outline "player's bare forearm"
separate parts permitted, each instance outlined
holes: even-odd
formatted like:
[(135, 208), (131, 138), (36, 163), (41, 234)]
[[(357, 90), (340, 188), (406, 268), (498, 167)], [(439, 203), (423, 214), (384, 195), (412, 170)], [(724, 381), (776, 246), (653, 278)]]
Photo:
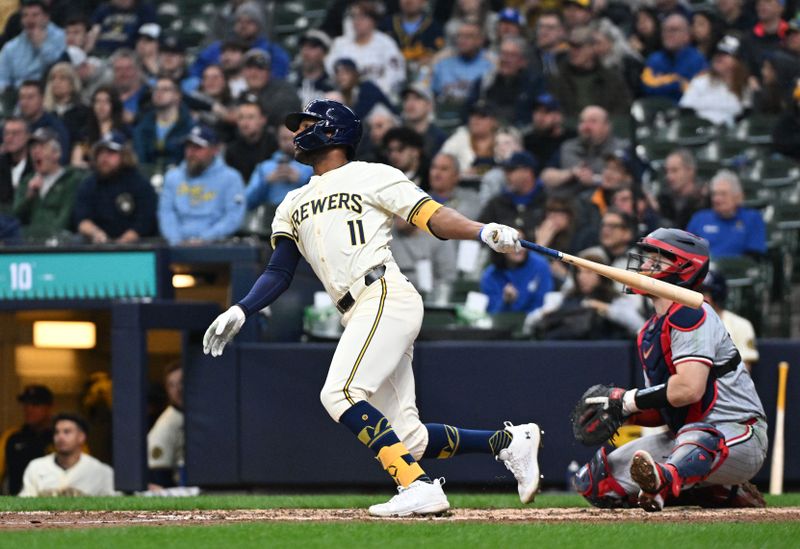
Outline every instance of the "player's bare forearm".
[(443, 206), (434, 212), (429, 221), (429, 226), (434, 235), (443, 239), (468, 240), (473, 240), (477, 238), (480, 231), (484, 225), (481, 223), (471, 220), (449, 207)]

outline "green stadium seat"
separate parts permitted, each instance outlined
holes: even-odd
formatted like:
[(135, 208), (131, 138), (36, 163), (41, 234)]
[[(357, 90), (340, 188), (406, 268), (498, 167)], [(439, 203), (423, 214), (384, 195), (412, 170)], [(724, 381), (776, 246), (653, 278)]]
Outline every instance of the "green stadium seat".
[(776, 116), (764, 115), (750, 115), (739, 122), (733, 132), (737, 139), (757, 145), (765, 145), (772, 142), (772, 131), (777, 121)]
[(638, 157), (645, 163), (650, 165), (653, 170), (660, 170), (669, 154), (679, 147), (676, 144), (670, 141), (658, 139), (648, 139), (638, 144), (635, 149)]
[(655, 96), (653, 97), (646, 97), (635, 100), (632, 104), (630, 112), (635, 128), (635, 135), (637, 140), (650, 137), (657, 133), (659, 129), (665, 128), (668, 122), (677, 115), (677, 108), (675, 104), (672, 100), (662, 97)]
[(270, 239), (271, 233), (271, 225), (275, 214), (276, 206), (269, 204), (263, 204), (255, 209), (247, 212), (240, 228), (237, 234), (241, 236), (254, 236), (264, 240)]
[(704, 145), (719, 135), (719, 129), (709, 121), (692, 114), (682, 114), (668, 124), (665, 134), (666, 138), (674, 143), (681, 146), (690, 147)]

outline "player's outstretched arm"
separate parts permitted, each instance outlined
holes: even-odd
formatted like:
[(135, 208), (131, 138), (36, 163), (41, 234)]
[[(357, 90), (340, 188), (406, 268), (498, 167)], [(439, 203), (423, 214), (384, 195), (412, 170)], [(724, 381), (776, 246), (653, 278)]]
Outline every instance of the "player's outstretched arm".
[(519, 235), (517, 230), (507, 226), (494, 223), (484, 224), (474, 221), (447, 207), (441, 207), (433, 213), (428, 223), (431, 231), (436, 236), (443, 239), (471, 240), (478, 238), (494, 250), (501, 253), (506, 253), (520, 250)]
[(287, 238), (279, 238), (274, 252), (266, 269), (256, 281), (248, 294), (239, 302), (231, 307), (216, 318), (205, 332), (203, 340), (203, 349), (205, 354), (210, 354), (215, 357), (221, 355), (227, 343), (232, 340), (241, 328), (247, 317), (272, 303), (289, 287), (300, 258), (300, 254), (295, 242)]

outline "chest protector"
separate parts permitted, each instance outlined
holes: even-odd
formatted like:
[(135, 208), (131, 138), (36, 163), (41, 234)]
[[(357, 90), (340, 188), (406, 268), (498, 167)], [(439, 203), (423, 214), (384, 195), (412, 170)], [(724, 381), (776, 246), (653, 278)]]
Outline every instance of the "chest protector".
[[(672, 330), (689, 331), (695, 329), (705, 321), (706, 314), (703, 309), (694, 309), (674, 303), (663, 317), (653, 316), (645, 325), (638, 335), (638, 357), (643, 369), (645, 377), (652, 386), (666, 383), (669, 377), (677, 372), (673, 362), (670, 334)], [(663, 420), (674, 433), (686, 424), (702, 421), (712, 408), (717, 397), (716, 376), (710, 373), (703, 396), (698, 402), (678, 408), (666, 407), (659, 410)]]

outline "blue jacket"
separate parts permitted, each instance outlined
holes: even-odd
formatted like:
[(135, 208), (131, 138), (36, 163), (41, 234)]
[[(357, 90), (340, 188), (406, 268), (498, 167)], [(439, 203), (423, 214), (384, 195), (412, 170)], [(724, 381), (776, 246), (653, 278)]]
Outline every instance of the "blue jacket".
[(672, 99), (677, 103), (680, 99), (690, 80), (699, 73), (707, 68), (707, 61), (698, 50), (691, 46), (687, 46), (676, 53), (659, 50), (649, 56), (642, 74), (642, 89), (645, 95), (653, 95), (664, 96)]
[(290, 166), (299, 172), (299, 180), (295, 182), (283, 181), (271, 183), (267, 181), (268, 176), (278, 167), (280, 161), (285, 158), (286, 154), (277, 150), (270, 158), (258, 164), (252, 174), (246, 189), (246, 202), (248, 211), (266, 203), (277, 205), (281, 203), (289, 191), (296, 189), (307, 183), (313, 174), (313, 168), (294, 160), (289, 160)]
[(735, 216), (729, 219), (722, 218), (713, 209), (704, 209), (695, 213), (687, 226), (686, 230), (708, 240), (710, 245), (711, 258), (749, 254), (756, 254), (760, 255), (766, 253), (766, 227), (760, 212), (749, 208), (739, 208)]
[(195, 178), (188, 175), (185, 162), (167, 172), (158, 206), (158, 218), (162, 234), (170, 244), (176, 244), (190, 239), (211, 240), (220, 239), (231, 235), (239, 228), (243, 220), (245, 212), (244, 184), (239, 173), (227, 165), (218, 155), (204, 172)]
[(10, 86), (18, 88), (24, 80), (39, 80), (43, 78), (46, 70), (60, 58), (66, 47), (65, 35), (64, 31), (52, 23), (48, 23), (47, 34), (43, 43), (39, 48), (35, 48), (24, 31), (4, 45), (0, 53), (0, 91)]
[[(547, 260), (533, 253), (529, 253), (526, 262), (519, 267), (502, 269), (492, 265), (486, 268), (481, 278), (480, 284), (481, 292), (489, 297), (488, 313), (505, 312), (530, 312), (537, 308), (542, 306), (545, 294), (553, 289), (552, 277)], [(517, 300), (510, 304), (503, 302), (503, 288), (510, 282), (517, 290), (518, 294)]]
[(156, 112), (152, 110), (143, 115), (139, 123), (133, 129), (133, 145), (139, 162), (146, 164), (155, 164), (162, 168), (166, 166), (177, 166), (184, 158), (184, 141), (186, 136), (191, 130), (194, 124), (188, 109), (181, 103), (178, 119), (166, 135), (163, 146), (159, 147), (157, 142), (156, 121)]
[(433, 68), (432, 85), (432, 90), (438, 101), (462, 103), (467, 100), (473, 82), (492, 70), (493, 64), (484, 51), (482, 51), (472, 59), (467, 60), (457, 55), (445, 58), (435, 64)]
[[(271, 74), (273, 78), (280, 79), (286, 79), (289, 73), (290, 63), (289, 55), (280, 45), (270, 42), (265, 37), (260, 37), (249, 47), (260, 49), (267, 52), (271, 57)], [(219, 64), (222, 48), (222, 41), (217, 41), (212, 43), (198, 54), (197, 58), (190, 68), (190, 76), (201, 78), (203, 70), (208, 66), (214, 64)]]

